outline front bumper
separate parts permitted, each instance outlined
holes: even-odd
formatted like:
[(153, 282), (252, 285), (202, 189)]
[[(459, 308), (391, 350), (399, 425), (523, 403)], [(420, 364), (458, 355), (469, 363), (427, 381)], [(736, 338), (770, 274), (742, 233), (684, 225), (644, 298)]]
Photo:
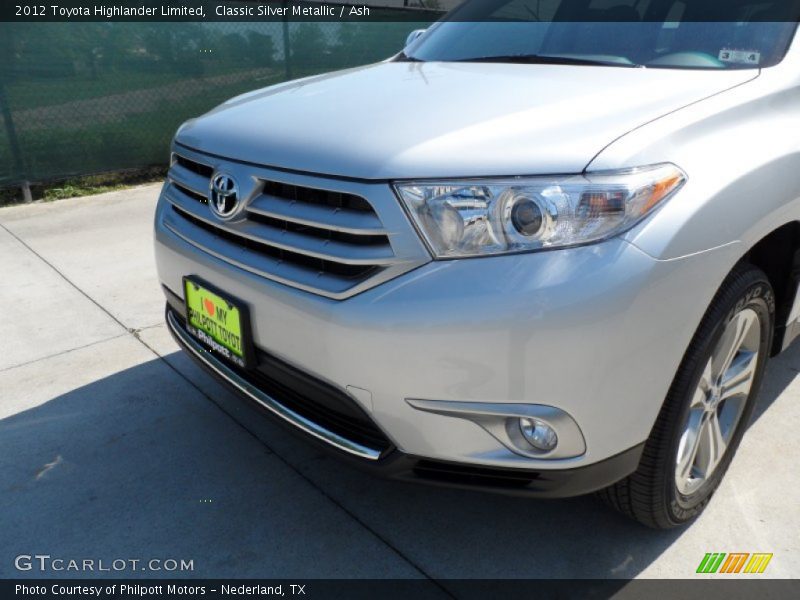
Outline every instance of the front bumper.
[[(254, 346), (348, 396), (385, 435), (396, 452), (430, 461), (467, 467), (554, 473), (600, 464), (640, 445), (647, 438), (681, 358), (705, 310), (731, 264), (733, 248), (725, 247), (673, 261), (657, 261), (621, 239), (560, 251), (455, 261), (434, 261), (341, 302), (318, 296), (248, 273), (191, 245), (162, 226), (163, 199), (156, 214), (156, 256), (161, 282), (168, 290), (179, 291), (183, 275), (195, 275), (250, 305)], [(512, 451), (475, 421), (415, 409), (406, 399), (442, 401), (554, 406), (568, 414), (578, 425), (585, 442), (585, 452), (571, 458), (537, 458)]]
[[(175, 340), (199, 365), (247, 402), (275, 418), (295, 433), (301, 432), (317, 441), (324, 450), (335, 453), (361, 469), (386, 478), (452, 487), (551, 498), (577, 496), (601, 489), (618, 481), (635, 470), (643, 450), (644, 443), (603, 461), (580, 468), (539, 471), (482, 467), (428, 459), (405, 454), (380, 435), (352, 424), (353, 419), (342, 429), (341, 422), (329, 419), (312, 409), (310, 415), (307, 405), (291, 406), (295, 403), (282, 392), (280, 382), (267, 378), (266, 373), (274, 373), (275, 367), (264, 364), (279, 362), (261, 352), (258, 379), (217, 358), (187, 332), (185, 325), (185, 314), (178, 298), (167, 291), (166, 323)], [(308, 391), (307, 377), (303, 377), (298, 386)], [(325, 388), (322, 382), (310, 382), (311, 387)], [(281, 364), (280, 370), (291, 368)]]

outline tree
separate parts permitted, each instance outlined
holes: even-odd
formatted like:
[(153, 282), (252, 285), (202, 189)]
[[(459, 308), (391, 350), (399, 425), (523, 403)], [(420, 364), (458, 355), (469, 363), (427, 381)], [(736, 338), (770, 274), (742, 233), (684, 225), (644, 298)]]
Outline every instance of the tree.
[(329, 45), (321, 25), (315, 22), (304, 22), (296, 25), (292, 24), (292, 29), (290, 35), (290, 49), (293, 68), (300, 70), (311, 71), (323, 70), (329, 61)]
[(264, 67), (273, 66), (275, 62), (276, 47), (272, 36), (254, 31), (248, 31), (246, 35), (248, 52), (251, 61), (254, 65)]

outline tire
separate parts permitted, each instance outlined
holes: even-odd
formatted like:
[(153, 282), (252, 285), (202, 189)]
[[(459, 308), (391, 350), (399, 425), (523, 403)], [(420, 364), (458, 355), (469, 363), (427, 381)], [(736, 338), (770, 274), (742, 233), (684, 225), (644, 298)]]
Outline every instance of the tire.
[[(653, 528), (666, 529), (685, 524), (697, 517), (707, 506), (731, 462), (750, 420), (772, 344), (775, 305), (772, 287), (762, 270), (742, 262), (724, 281), (703, 318), (683, 358), (645, 447), (637, 470), (628, 477), (598, 493), (605, 502), (625, 515)], [(736, 380), (740, 380), (741, 386), (731, 386)], [(736, 346), (741, 339), (741, 346), (737, 351)]]

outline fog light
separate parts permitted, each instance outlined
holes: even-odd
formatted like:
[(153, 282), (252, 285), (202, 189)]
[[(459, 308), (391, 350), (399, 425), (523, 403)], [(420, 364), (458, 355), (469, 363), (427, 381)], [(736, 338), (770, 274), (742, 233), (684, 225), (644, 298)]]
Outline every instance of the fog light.
[(559, 441), (556, 432), (547, 424), (537, 419), (525, 418), (519, 420), (519, 428), (525, 440), (535, 448), (541, 451), (548, 452), (554, 449)]

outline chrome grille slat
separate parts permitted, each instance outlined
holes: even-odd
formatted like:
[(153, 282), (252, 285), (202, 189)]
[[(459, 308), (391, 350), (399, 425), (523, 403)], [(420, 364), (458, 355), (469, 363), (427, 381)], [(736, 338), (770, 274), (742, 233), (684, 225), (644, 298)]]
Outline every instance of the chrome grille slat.
[[(353, 282), (345, 278), (335, 276), (274, 259), (266, 261), (260, 254), (227, 242), (221, 242), (219, 238), (189, 223), (178, 221), (179, 217), (167, 214), (164, 218), (164, 225), (177, 236), (217, 258), (257, 275), (312, 292), (324, 291), (329, 295), (341, 295), (353, 287)], [(224, 253), (217, 250), (220, 246), (224, 248)]]
[(249, 212), (323, 229), (360, 235), (379, 235), (385, 232), (379, 219), (374, 213), (329, 207), (290, 200), (266, 194), (261, 194), (252, 201), (247, 208)]
[[(165, 203), (159, 217), (164, 228), (181, 240), (218, 259), (261, 277), (333, 299), (350, 297), (429, 261), (430, 257), (387, 184), (343, 181), (316, 175), (284, 172), (266, 167), (226, 160), (175, 144), (167, 183), (163, 193)], [(212, 178), (221, 173), (238, 182), (237, 196), (241, 205), (226, 219), (218, 216), (219, 205), (209, 203)]]
[(361, 246), (348, 244), (288, 231), (284, 231), (274, 227), (248, 220), (231, 222), (221, 221), (213, 217), (204, 205), (181, 193), (177, 188), (173, 187), (167, 198), (175, 206), (194, 217), (222, 230), (266, 245), (320, 259), (353, 265), (387, 265), (397, 262), (389, 245), (373, 246)]
[(168, 176), (170, 180), (176, 184), (193, 192), (198, 195), (207, 196), (209, 189), (209, 180), (201, 175), (191, 171), (178, 163), (174, 163), (170, 169)]

